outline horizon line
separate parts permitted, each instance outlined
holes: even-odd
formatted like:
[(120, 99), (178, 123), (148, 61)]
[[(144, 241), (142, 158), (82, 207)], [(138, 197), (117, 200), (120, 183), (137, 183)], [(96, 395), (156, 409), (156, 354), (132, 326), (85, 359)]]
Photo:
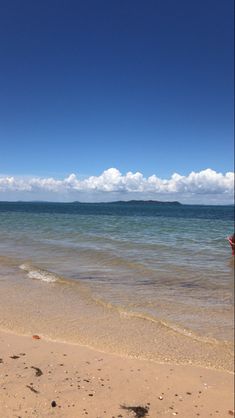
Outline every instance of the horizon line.
[(166, 201), (147, 199), (148, 200), (140, 199), (132, 199), (128, 200), (124, 200), (104, 201), (93, 202), (81, 201), (61, 201), (39, 200), (17, 200), (13, 201), (4, 200), (0, 200), (0, 204), (5, 203), (31, 203), (64, 204), (72, 204), (76, 203), (81, 204), (106, 204), (121, 203), (140, 202), (147, 203), (174, 204), (178, 204), (182, 206), (235, 206), (235, 203), (219, 203), (215, 204), (211, 203), (206, 204), (204, 203), (183, 203), (179, 201), (173, 200), (175, 201)]

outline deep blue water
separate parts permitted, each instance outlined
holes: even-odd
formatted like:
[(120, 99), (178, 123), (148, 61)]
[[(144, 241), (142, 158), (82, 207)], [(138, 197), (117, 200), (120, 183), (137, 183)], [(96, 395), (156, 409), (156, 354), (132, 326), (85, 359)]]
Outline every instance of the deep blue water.
[(81, 203), (77, 202), (69, 203), (39, 202), (0, 202), (0, 212), (12, 212), (43, 213), (47, 213), (79, 215), (97, 215), (122, 216), (165, 217), (169, 217), (193, 219), (209, 219), (230, 220), (234, 220), (234, 206), (232, 205), (227, 206), (199, 205), (186, 205), (174, 203), (168, 204), (167, 203), (137, 202), (131, 202), (92, 203)]

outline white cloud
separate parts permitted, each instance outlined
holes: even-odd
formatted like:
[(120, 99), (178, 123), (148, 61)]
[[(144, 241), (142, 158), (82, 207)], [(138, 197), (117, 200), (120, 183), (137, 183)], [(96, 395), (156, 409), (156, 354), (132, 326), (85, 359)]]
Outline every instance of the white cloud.
[(177, 199), (181, 201), (194, 200), (205, 201), (206, 195), (210, 201), (233, 201), (234, 185), (234, 172), (228, 172), (224, 174), (215, 171), (209, 168), (199, 172), (192, 172), (186, 176), (175, 173), (168, 179), (162, 179), (155, 175), (145, 178), (141, 172), (134, 173), (130, 172), (123, 174), (115, 168), (109, 168), (100, 175), (81, 179), (75, 174), (71, 174), (67, 177), (61, 180), (50, 177), (46, 178), (33, 177), (31, 178), (22, 178), (10, 176), (0, 176), (0, 196), (1, 200), (5, 199), (9, 195), (12, 201), (14, 194), (18, 199), (21, 195), (25, 198), (30, 199), (32, 195), (35, 198), (46, 196), (51, 200), (62, 197), (66, 200), (73, 200), (77, 197), (82, 197), (85, 201), (87, 196), (90, 200), (113, 200), (113, 196), (126, 199), (138, 196), (139, 199), (153, 198), (158, 199), (160, 195), (162, 200)]

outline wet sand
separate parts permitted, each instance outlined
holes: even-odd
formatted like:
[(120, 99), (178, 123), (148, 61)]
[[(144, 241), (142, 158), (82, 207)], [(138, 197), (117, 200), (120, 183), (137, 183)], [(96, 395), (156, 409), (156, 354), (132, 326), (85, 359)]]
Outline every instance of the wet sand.
[(201, 418), (234, 416), (233, 395), (233, 375), (227, 372), (207, 369), (190, 365), (160, 364), (153, 362), (136, 359), (126, 358), (101, 352), (82, 346), (56, 342), (30, 337), (22, 336), (0, 331), (0, 417), (8, 418), (45, 417), (64, 417), (77, 418), (88, 417), (95, 418), (168, 417), (177, 416), (186, 418), (197, 417)]

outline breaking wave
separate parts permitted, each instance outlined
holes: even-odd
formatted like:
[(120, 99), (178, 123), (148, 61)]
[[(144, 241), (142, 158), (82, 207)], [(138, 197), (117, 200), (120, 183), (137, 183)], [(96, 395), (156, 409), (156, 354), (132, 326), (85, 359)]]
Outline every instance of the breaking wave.
[(34, 279), (35, 279), (50, 283), (51, 282), (56, 282), (60, 280), (59, 276), (46, 270), (40, 269), (35, 267), (28, 264), (23, 264), (19, 266), (20, 269), (26, 271), (27, 273), (27, 277)]

